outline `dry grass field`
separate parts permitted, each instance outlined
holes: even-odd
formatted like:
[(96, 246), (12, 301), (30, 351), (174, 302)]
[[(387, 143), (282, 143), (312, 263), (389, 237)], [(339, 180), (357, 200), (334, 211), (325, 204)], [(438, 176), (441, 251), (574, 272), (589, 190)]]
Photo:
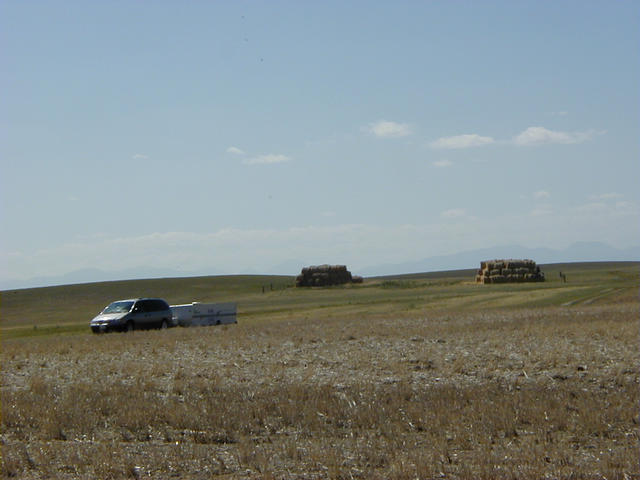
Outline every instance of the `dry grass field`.
[[(41, 321), (37, 308), (24, 299), (39, 299), (37, 292), (2, 292), (2, 424), (0, 438), (4, 478), (119, 478), (432, 479), (639, 478), (639, 337), (638, 264), (596, 266), (562, 266), (570, 281), (563, 285), (546, 272), (551, 281), (533, 285), (473, 285), (465, 277), (429, 275), (368, 280), (360, 287), (255, 291), (260, 279), (251, 279), (247, 288), (229, 287), (239, 301), (239, 325), (100, 335), (88, 334), (87, 317), (81, 321), (87, 330), (27, 337)], [(169, 290), (162, 294), (172, 302), (192, 293)], [(19, 321), (17, 298), (23, 300), (24, 326)], [(75, 296), (70, 286), (64, 301)]]

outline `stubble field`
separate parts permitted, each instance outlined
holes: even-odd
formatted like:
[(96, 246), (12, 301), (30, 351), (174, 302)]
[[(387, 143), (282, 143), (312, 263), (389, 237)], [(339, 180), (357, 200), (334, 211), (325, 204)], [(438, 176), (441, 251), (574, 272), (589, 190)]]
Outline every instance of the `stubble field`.
[[(638, 476), (638, 325), (639, 314), (637, 265), (580, 269), (576, 265), (567, 285), (552, 281), (537, 285), (487, 286), (471, 285), (466, 278), (422, 276), (367, 280), (362, 287), (256, 292), (239, 290), (239, 325), (102, 335), (5, 335), (21, 325), (11, 316), (14, 308), (3, 291), (2, 394), (2, 431), (0, 437), (4, 476), (20, 478), (345, 478), (381, 479), (482, 478), (634, 478)], [(28, 320), (29, 332), (37, 319), (35, 312)]]

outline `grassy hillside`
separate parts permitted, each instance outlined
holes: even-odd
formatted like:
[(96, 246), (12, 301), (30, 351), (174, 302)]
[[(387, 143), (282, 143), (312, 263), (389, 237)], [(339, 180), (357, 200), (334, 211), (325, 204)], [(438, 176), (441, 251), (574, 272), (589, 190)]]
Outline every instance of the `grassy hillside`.
[[(107, 282), (5, 291), (0, 294), (0, 331), (3, 338), (73, 332), (88, 332), (88, 321), (113, 300), (147, 296), (164, 298), (170, 303), (233, 301), (238, 303), (240, 321), (251, 323), (284, 319), (319, 317), (352, 318), (366, 316), (414, 317), (435, 309), (519, 308), (558, 305), (570, 306), (582, 303), (601, 303), (636, 296), (639, 288), (639, 262), (616, 262), (612, 263), (588, 263), (558, 264), (543, 266), (547, 282), (531, 284), (478, 285), (473, 282), (475, 270), (465, 270), (369, 278), (361, 285), (326, 288), (293, 288), (294, 278), (286, 276), (220, 276)], [(559, 271), (567, 276), (567, 283), (560, 282)]]
[(40, 332), (51, 331), (50, 327), (87, 326), (90, 319), (113, 300), (142, 297), (157, 297), (164, 298), (171, 304), (189, 303), (193, 301), (209, 302), (222, 301), (232, 301), (261, 293), (263, 286), (268, 292), (272, 288), (282, 289), (293, 284), (293, 278), (278, 276), (213, 276), (184, 278), (135, 280), (119, 281), (3, 291), (0, 298), (0, 327), (5, 335), (16, 334), (6, 331), (24, 328), (32, 329), (35, 325)]

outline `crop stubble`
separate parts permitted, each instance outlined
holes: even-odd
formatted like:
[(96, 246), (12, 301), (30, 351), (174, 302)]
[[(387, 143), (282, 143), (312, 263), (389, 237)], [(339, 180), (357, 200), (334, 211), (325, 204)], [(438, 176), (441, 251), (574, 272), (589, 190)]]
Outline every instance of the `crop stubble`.
[(2, 436), (3, 475), (24, 478), (208, 478), (216, 475), (229, 478), (623, 478), (638, 474), (638, 304), (634, 302), (574, 308), (518, 309), (483, 313), (435, 311), (410, 319), (375, 318), (282, 320), (275, 323), (92, 336), (56, 337), (4, 342), (2, 352)]

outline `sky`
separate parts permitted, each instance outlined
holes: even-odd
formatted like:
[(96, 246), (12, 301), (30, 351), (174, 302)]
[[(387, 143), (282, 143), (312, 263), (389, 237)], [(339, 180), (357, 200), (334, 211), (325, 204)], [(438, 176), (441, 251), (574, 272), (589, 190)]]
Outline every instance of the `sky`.
[(6, 1), (0, 4), (0, 281), (10, 282), (92, 268), (108, 271), (145, 267), (184, 272), (297, 274), (283, 265), (333, 263), (347, 264), (355, 275), (360, 268), (502, 245), (563, 248), (579, 241), (599, 241), (621, 249), (640, 245), (640, 2), (634, 1), (403, 1), (399, 2), (203, 1)]

